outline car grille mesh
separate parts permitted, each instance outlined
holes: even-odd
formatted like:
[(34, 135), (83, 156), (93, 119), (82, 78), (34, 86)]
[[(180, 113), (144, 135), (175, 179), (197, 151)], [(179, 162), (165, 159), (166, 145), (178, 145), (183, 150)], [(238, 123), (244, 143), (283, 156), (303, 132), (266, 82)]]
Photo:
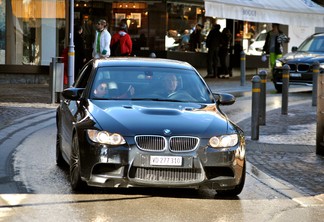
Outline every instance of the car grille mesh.
[(288, 64), (290, 68), (290, 72), (306, 72), (310, 70), (310, 65), (308, 64)]
[(170, 139), (170, 150), (173, 151), (178, 152), (189, 151), (193, 150), (197, 147), (198, 143), (198, 138), (190, 137), (173, 137), (171, 138)]
[(199, 169), (193, 169), (161, 168), (137, 168), (136, 171), (135, 175), (135, 179), (148, 181), (153, 182), (151, 181), (158, 182), (167, 182), (171, 183), (184, 182), (193, 182), (199, 180), (201, 180), (202, 176), (201, 170)]
[(308, 71), (310, 66), (307, 64), (299, 64), (298, 66), (298, 70), (296, 71), (304, 72)]
[(164, 151), (168, 146), (170, 150), (174, 152), (186, 152), (194, 150), (198, 146), (199, 142), (199, 139), (195, 137), (191, 137), (181, 136), (171, 137), (168, 141), (165, 137), (159, 136), (144, 135), (142, 136), (136, 136), (135, 139), (137, 146), (141, 149), (147, 151)]

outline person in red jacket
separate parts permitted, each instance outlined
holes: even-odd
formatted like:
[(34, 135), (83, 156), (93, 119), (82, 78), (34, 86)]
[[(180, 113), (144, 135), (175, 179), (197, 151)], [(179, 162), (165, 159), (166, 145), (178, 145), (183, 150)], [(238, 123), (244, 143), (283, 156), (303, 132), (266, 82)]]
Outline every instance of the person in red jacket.
[[(111, 56), (130, 56), (132, 52), (132, 41), (130, 36), (127, 32), (127, 27), (126, 23), (121, 23), (119, 29), (119, 31), (115, 33), (112, 37), (110, 47), (111, 45)], [(118, 47), (118, 43), (119, 41), (119, 45)]]

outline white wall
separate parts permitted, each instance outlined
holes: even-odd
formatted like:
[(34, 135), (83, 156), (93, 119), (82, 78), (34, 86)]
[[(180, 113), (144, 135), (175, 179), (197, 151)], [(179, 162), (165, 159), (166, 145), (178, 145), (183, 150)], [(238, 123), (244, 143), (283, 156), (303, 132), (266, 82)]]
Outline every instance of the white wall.
[(291, 48), (294, 46), (298, 46), (297, 47), (309, 36), (315, 33), (315, 27), (309, 26), (296, 26), (290, 25), (289, 28), (288, 36), (290, 37), (290, 41), (288, 44), (288, 52), (291, 52)]

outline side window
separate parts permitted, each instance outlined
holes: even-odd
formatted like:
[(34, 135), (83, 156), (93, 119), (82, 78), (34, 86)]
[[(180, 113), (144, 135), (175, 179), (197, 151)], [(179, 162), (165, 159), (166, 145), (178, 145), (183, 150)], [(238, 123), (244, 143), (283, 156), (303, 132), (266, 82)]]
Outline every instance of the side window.
[(93, 67), (91, 62), (83, 68), (80, 73), (79, 77), (74, 84), (74, 87), (79, 88), (85, 88), (87, 83), (90, 76), (91, 70), (92, 72), (92, 67)]

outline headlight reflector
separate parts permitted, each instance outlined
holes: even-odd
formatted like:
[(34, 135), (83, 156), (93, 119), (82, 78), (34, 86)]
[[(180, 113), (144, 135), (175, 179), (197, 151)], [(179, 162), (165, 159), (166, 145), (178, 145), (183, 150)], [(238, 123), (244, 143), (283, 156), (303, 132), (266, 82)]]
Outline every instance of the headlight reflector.
[(236, 134), (230, 134), (232, 135), (227, 135), (217, 136), (219, 137), (213, 136), (215, 137), (210, 138), (209, 143), (211, 147), (215, 148), (219, 148), (230, 147), (235, 146), (238, 142), (238, 135)]
[(118, 145), (125, 144), (126, 142), (122, 136), (120, 134), (116, 133), (110, 133), (106, 131), (91, 130), (87, 130), (88, 137), (89, 137), (91, 141), (98, 143), (112, 145)]

